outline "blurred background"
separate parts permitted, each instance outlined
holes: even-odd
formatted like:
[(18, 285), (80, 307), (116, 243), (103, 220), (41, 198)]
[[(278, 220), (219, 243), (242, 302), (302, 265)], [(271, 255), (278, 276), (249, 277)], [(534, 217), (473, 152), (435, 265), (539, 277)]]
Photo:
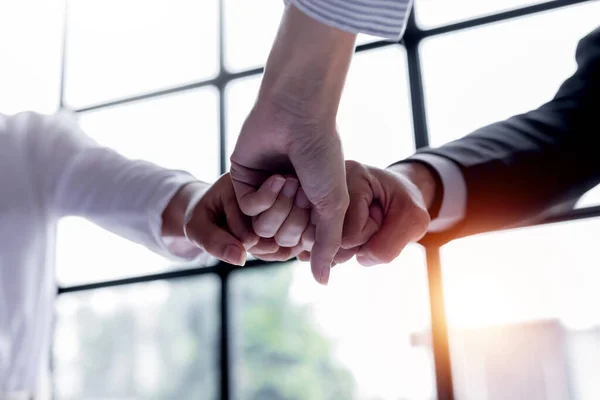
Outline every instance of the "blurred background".
[[(596, 238), (600, 237), (600, 221), (593, 218), (479, 235), (434, 250), (411, 245), (394, 263), (366, 270), (353, 261), (335, 268), (328, 288), (314, 284), (308, 265), (296, 262), (266, 265), (254, 260), (249, 267), (173, 265), (144, 249), (75, 217), (60, 224), (57, 278), (59, 286), (52, 362), (48, 369), (48, 396), (54, 399), (397, 400), (600, 399), (600, 337), (600, 278)], [(10, 0), (0, 3), (0, 111), (8, 114), (23, 110), (51, 113), (60, 108), (75, 111), (83, 128), (92, 138), (128, 156), (191, 172), (204, 181), (212, 181), (228, 169), (228, 159), (241, 126), (257, 94), (264, 63), (283, 11), (283, 0), (68, 0)], [(472, 0), (417, 0), (404, 43), (392, 43), (361, 35), (340, 108), (339, 125), (346, 157), (382, 168), (413, 153), (421, 145), (437, 146), (462, 136), (483, 125), (532, 109), (551, 99), (561, 82), (576, 70), (574, 55), (577, 41), (600, 24), (600, 1)], [(600, 193), (594, 189), (581, 200), (579, 208), (597, 205)]]

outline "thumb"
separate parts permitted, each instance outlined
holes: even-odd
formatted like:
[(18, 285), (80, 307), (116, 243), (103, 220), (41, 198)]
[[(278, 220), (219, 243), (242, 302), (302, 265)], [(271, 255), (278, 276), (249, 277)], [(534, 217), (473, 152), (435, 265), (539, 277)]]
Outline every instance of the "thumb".
[(357, 256), (357, 261), (364, 266), (371, 266), (383, 263), (390, 263), (399, 255), (406, 245), (421, 238), (427, 230), (429, 223), (429, 217), (428, 212), (418, 206), (411, 203), (407, 204), (403, 204), (406, 200), (402, 201), (398, 200), (393, 202), (388, 211), (384, 216), (383, 223), (380, 228), (360, 250)]
[(334, 258), (341, 246), (341, 239), (343, 228), (345, 209), (344, 211), (334, 210), (336, 212), (332, 215), (322, 214), (316, 216), (316, 229), (315, 242), (312, 248), (310, 260), (311, 264), (311, 268), (314, 278), (321, 284), (325, 285), (329, 282), (330, 271)]
[[(286, 179), (280, 175), (273, 175), (267, 178), (266, 174), (261, 172), (250, 171), (246, 168), (237, 164), (232, 163), (230, 175), (238, 204), (243, 213), (248, 216), (256, 216), (272, 207), (285, 183)], [(255, 188), (259, 186), (258, 190)]]
[(331, 265), (341, 243), (344, 219), (349, 202), (349, 196), (346, 181), (345, 168), (340, 138), (334, 128), (332, 132), (319, 132), (312, 135), (301, 135), (290, 146), (290, 159), (304, 191), (312, 206), (312, 221), (316, 228), (315, 242), (311, 252), (311, 270), (316, 280), (323, 285), (328, 283)]
[(246, 261), (246, 251), (242, 243), (226, 230), (218, 225), (213, 221), (209, 219), (192, 218), (185, 228), (185, 232), (188, 239), (211, 255), (223, 261), (234, 265), (243, 266)]

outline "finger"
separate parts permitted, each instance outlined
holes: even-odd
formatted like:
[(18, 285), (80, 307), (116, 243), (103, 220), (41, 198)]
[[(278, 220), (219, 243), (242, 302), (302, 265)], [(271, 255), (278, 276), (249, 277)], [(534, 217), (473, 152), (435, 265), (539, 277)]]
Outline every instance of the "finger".
[(345, 217), (343, 234), (341, 247), (344, 249), (350, 249), (365, 244), (379, 229), (382, 223), (382, 218), (383, 212), (379, 203), (373, 203), (368, 199), (364, 197), (360, 197), (353, 200), (351, 199), (350, 205)]
[(242, 213), (235, 199), (230, 199), (232, 200), (225, 203), (225, 213), (227, 225), (229, 232), (241, 242), (246, 250), (253, 247), (258, 243), (260, 238), (254, 231), (252, 227), (252, 222), (250, 218)]
[(267, 254), (276, 252), (280, 247), (273, 238), (260, 238), (256, 245), (249, 249), (249, 252), (254, 255), (261, 254)]
[(381, 185), (379, 181), (375, 179), (367, 167), (360, 163), (350, 160), (346, 160), (346, 167), (350, 204), (344, 220), (344, 227), (342, 239), (342, 248), (349, 249), (365, 244), (380, 227), (382, 218), (382, 211), (377, 212), (375, 211), (380, 210), (379, 203), (376, 199), (377, 194), (381, 193)]
[[(316, 215), (316, 240), (311, 253), (311, 270), (316, 280), (323, 285), (328, 283), (331, 264), (341, 243), (343, 223), (349, 201), (341, 139), (338, 134), (321, 134), (305, 135), (291, 142), (289, 148), (290, 160)], [(336, 131), (331, 126), (324, 129), (332, 129), (332, 133)]]
[(288, 178), (275, 201), (271, 207), (253, 219), (253, 226), (255, 233), (264, 238), (273, 238), (290, 214), (298, 188), (298, 180), (294, 178)]
[(310, 254), (308, 251), (304, 251), (299, 254), (298, 255), (297, 257), (299, 261), (306, 262), (310, 261)]
[(294, 202), (294, 205), (288, 216), (275, 235), (275, 240), (280, 246), (287, 247), (293, 247), (300, 244), (302, 235), (309, 223), (310, 217), (310, 204), (301, 187), (297, 192)]
[(311, 268), (313, 275), (318, 282), (324, 285), (328, 284), (331, 266), (336, 253), (340, 249), (344, 217), (347, 205), (347, 202), (345, 207), (343, 207), (343, 212), (339, 213), (341, 209), (335, 209), (328, 213), (318, 211), (315, 240), (311, 253)]
[(276, 200), (286, 181), (284, 177), (280, 175), (273, 175), (266, 180), (258, 189), (246, 183), (236, 180), (232, 180), (238, 203), (240, 208), (245, 215), (252, 216), (256, 216), (272, 207)]
[(426, 232), (430, 221), (429, 215), (427, 211), (407, 200), (401, 201), (393, 201), (386, 215), (383, 223), (381, 227), (361, 249), (357, 255), (357, 261), (364, 266), (371, 266), (384, 263), (389, 263), (396, 258), (408, 243), (419, 240)]
[(336, 255), (334, 259), (334, 263), (341, 264), (346, 262), (353, 258), (358, 252), (360, 248), (361, 247), (354, 247), (356, 248), (346, 249), (340, 249)]
[(316, 233), (316, 229), (315, 225), (311, 224), (309, 224), (306, 228), (302, 235), (300, 244), (303, 249), (309, 252), (311, 252), (315, 242)]
[(213, 221), (207, 218), (198, 218), (191, 219), (186, 228), (186, 234), (189, 239), (208, 253), (213, 256), (225, 262), (235, 265), (244, 266), (246, 259), (246, 252), (243, 244), (223, 228), (219, 226)]
[(286, 261), (297, 256), (302, 250), (295, 250), (294, 248), (290, 248), (280, 247), (277, 251), (272, 253), (262, 254), (255, 255), (255, 257), (260, 259), (264, 261)]

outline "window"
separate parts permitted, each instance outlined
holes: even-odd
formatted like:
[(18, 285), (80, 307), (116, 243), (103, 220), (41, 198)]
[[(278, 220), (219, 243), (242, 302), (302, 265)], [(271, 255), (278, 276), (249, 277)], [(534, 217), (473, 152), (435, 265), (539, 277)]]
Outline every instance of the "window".
[[(338, 127), (343, 143), (345, 157), (382, 168), (413, 153), (415, 148), (409, 101), (409, 91), (407, 82), (406, 61), (405, 51), (398, 47), (387, 47), (357, 54), (349, 72), (338, 115)], [(260, 76), (233, 81), (227, 89), (228, 131), (228, 156), (233, 152), (238, 134), (246, 117), (254, 102), (260, 85)]]
[(66, 101), (69, 106), (77, 108), (106, 101), (189, 83), (215, 76), (218, 70), (218, 0), (195, 1), (191, 0), (130, 0), (126, 1), (112, 0), (78, 0), (69, 2), (66, 71)]
[(106, 398), (117, 399), (133, 398), (140, 399), (174, 398), (181, 399), (218, 399), (219, 370), (218, 365), (218, 330), (220, 318), (218, 314), (219, 282), (214, 276), (198, 278), (146, 283), (123, 287), (102, 289), (86, 292), (61, 294), (57, 306), (57, 321), (54, 345), (54, 377), (56, 396), (60, 399)]
[[(2, 64), (0, 78), (0, 112), (4, 114), (12, 114), (23, 111), (32, 110), (44, 113), (53, 113), (59, 105), (61, 57), (62, 51), (62, 20), (63, 8), (60, 1), (37, 1), (25, 0), (16, 2), (1, 2), (0, 7), (0, 51), (2, 55)], [(35, 6), (36, 12), (30, 12)]]
[(451, 2), (440, 0), (415, 0), (415, 7), (419, 25), (425, 28), (429, 28), (442, 25), (463, 21), (474, 17), (478, 17), (509, 10), (513, 10), (520, 7), (557, 0), (489, 0), (484, 2), (475, 0), (459, 0)]
[(404, 49), (394, 46), (357, 54), (349, 72), (338, 115), (338, 125), (346, 159), (353, 159), (363, 163), (383, 168), (413, 153), (415, 148), (410, 106), (406, 67), (406, 55)]
[(430, 399), (434, 394), (435, 383), (431, 350), (413, 346), (411, 340), (412, 334), (429, 328), (428, 295), (422, 248), (415, 246), (407, 249), (394, 263), (375, 269), (367, 269), (352, 261), (333, 269), (329, 287), (322, 287), (314, 282), (307, 264), (299, 263), (249, 271), (239, 270), (231, 278), (232, 320), (234, 396), (235, 400), (292, 398), (297, 400), (322, 399)]
[(442, 260), (452, 359), (454, 367), (457, 399), (492, 399), (518, 398), (541, 399), (552, 393), (560, 398), (581, 400), (598, 398), (600, 390), (594, 375), (600, 363), (600, 319), (596, 306), (600, 300), (600, 272), (597, 267), (595, 250), (600, 232), (600, 220), (589, 220), (487, 234), (454, 242), (442, 248)]
[[(575, 51), (578, 41), (598, 25), (597, 15), (600, 11), (600, 4), (595, 1), (580, 5), (541, 14), (427, 39), (422, 46), (423, 74), (431, 144), (437, 146), (458, 138), (490, 123), (531, 110), (552, 99), (560, 84), (576, 70)], [(553, 28), (560, 25), (560, 30)]]
[[(219, 175), (218, 108), (218, 94), (212, 87), (196, 90), (81, 114), (80, 123), (85, 132), (101, 144), (110, 147), (131, 158), (149, 160), (165, 167), (186, 170), (202, 180), (212, 183)], [(69, 218), (60, 222), (57, 261), (59, 282), (64, 285), (80, 284), (95, 281), (120, 278), (166, 270), (170, 262), (138, 245), (127, 241), (79, 218)]]
[[(224, 10), (225, 67), (232, 72), (237, 72), (247, 69), (261, 67), (265, 62), (278, 29), (281, 16), (284, 10), (284, 0), (275, 0), (252, 2), (241, 0), (223, 0)], [(357, 39), (357, 45), (378, 41), (375, 37), (360, 34)]]
[[(167, 261), (77, 218), (60, 222), (58, 252), (59, 295), (53, 355), (53, 379), (56, 399), (95, 398), (309, 399), (402, 400), (546, 398), (549, 391), (572, 400), (597, 399), (600, 395), (595, 372), (600, 368), (598, 320), (591, 305), (598, 303), (598, 275), (589, 260), (598, 228), (598, 219), (488, 234), (453, 242), (440, 250), (450, 335), (443, 330), (444, 302), (435, 302), (443, 286), (435, 286), (437, 247), (422, 248), (412, 244), (390, 265), (365, 270), (352, 261), (334, 269), (328, 288), (315, 284), (307, 265), (296, 262), (268, 265), (253, 259), (247, 267), (187, 265), (172, 267)], [(62, 105), (77, 112), (82, 126), (91, 137), (131, 158), (142, 158), (167, 167), (187, 170), (210, 182), (226, 170), (238, 133), (256, 97), (264, 64), (284, 8), (283, 0), (248, 2), (240, 0), (115, 1), (71, 0), (68, 5)], [(487, 124), (530, 109), (550, 99), (561, 82), (575, 70), (574, 52), (577, 41), (598, 25), (599, 3), (531, 0), (458, 1), (418, 0), (403, 44), (380, 42), (373, 46), (358, 46), (339, 110), (338, 123), (346, 157), (382, 168), (414, 152), (416, 143), (439, 146)], [(51, 80), (9, 59), (9, 71), (23, 72), (15, 82), (33, 82), (41, 94), (30, 104), (18, 92), (15, 103), (54, 108), (60, 75), (58, 62)], [(41, 45), (26, 35), (28, 44), (57, 49), (61, 44), (48, 36)], [(26, 61), (27, 65), (54, 59), (49, 51)], [(579, 207), (596, 203), (600, 190), (587, 195)], [(486, 19), (471, 19), (509, 10), (492, 24)], [(378, 39), (359, 35), (359, 45)]]

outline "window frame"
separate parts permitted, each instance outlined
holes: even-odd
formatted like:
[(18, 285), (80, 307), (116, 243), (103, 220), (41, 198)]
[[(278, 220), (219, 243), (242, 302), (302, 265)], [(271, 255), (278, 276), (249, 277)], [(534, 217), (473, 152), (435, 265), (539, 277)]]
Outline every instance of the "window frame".
[[(435, 27), (430, 29), (421, 29), (416, 22), (414, 8), (403, 39), (397, 42), (377, 41), (357, 46), (356, 53), (390, 46), (403, 46), (406, 51), (409, 85), (415, 144), (417, 149), (428, 146), (429, 140), (419, 47), (421, 41), (427, 38), (543, 12), (594, 0), (554, 0)], [(197, 266), (189, 269), (168, 271), (163, 273), (136, 276), (123, 279), (109, 280), (80, 285), (58, 287), (57, 295), (161, 280), (182, 279), (208, 274), (217, 275), (220, 281), (220, 297), (219, 301), (220, 323), (219, 331), (220, 343), (219, 349), (220, 367), (220, 399), (230, 400), (232, 396), (230, 359), (232, 334), (230, 328), (229, 279), (232, 272), (241, 268), (221, 262), (211, 267)], [(227, 70), (224, 58), (224, 0), (218, 0), (219, 4), (219, 71), (216, 77), (179, 86), (140, 94), (71, 110), (78, 114), (209, 86), (216, 88), (219, 93), (219, 138), (220, 144), (219, 167), (221, 173), (225, 173), (227, 166), (227, 109), (225, 90), (228, 84), (236, 80), (263, 74), (264, 67), (248, 69), (233, 73)], [(440, 248), (436, 246), (425, 247), (430, 305), (433, 355), (435, 370), (437, 400), (455, 400), (445, 311)], [(550, 224), (592, 218), (600, 216), (600, 205), (563, 212), (527, 226)], [(60, 87), (60, 109), (68, 108), (65, 99), (65, 85), (68, 24), (68, 14), (69, 1), (65, 0), (62, 59)], [(258, 260), (248, 261), (244, 268), (267, 268), (285, 263), (269, 263)]]

